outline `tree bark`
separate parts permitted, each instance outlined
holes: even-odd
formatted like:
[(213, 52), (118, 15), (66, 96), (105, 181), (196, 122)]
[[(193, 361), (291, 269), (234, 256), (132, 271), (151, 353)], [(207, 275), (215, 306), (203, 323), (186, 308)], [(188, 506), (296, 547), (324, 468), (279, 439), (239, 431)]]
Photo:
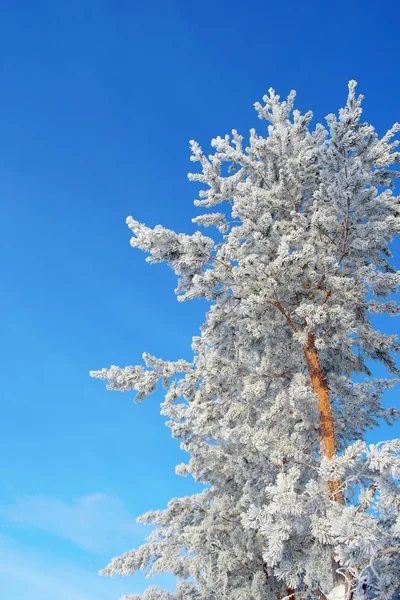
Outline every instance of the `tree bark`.
[[(321, 365), (317, 349), (315, 345), (315, 336), (309, 333), (307, 341), (303, 348), (312, 389), (316, 393), (318, 400), (318, 409), (320, 429), (320, 439), (321, 457), (325, 457), (330, 460), (337, 454), (336, 441), (334, 424), (332, 414), (328, 382)], [(328, 489), (334, 501), (344, 503), (343, 493), (340, 489), (341, 485), (341, 480), (328, 481)], [(343, 577), (337, 572), (340, 566), (333, 555), (331, 557), (332, 577), (334, 585), (336, 585), (343, 582)], [(297, 331), (296, 326), (279, 301), (273, 303), (285, 318), (291, 329), (295, 332)], [(329, 297), (331, 293), (329, 290), (325, 297), (325, 302)]]
[[(320, 437), (321, 457), (325, 457), (331, 460), (336, 454), (336, 444), (335, 431), (331, 407), (328, 382), (322, 368), (317, 349), (315, 345), (315, 336), (309, 333), (307, 344), (303, 347), (312, 388), (316, 394), (318, 399), (318, 409), (320, 428)], [(344, 501), (342, 492), (340, 490), (341, 484), (340, 480), (328, 481), (328, 489), (333, 499), (338, 502), (343, 503)], [(337, 571), (340, 566), (333, 555), (331, 561), (333, 583), (336, 585), (343, 582), (343, 578)]]
[[(315, 338), (313, 334), (308, 335), (307, 343), (303, 348), (312, 388), (316, 394), (318, 399), (318, 409), (320, 429), (320, 438), (321, 456), (331, 460), (336, 454), (336, 439), (331, 407), (328, 383), (320, 363), (318, 352), (315, 345)], [(329, 482), (329, 489), (334, 500), (339, 502), (343, 502), (343, 496), (341, 491), (338, 491), (342, 482), (338, 480)]]

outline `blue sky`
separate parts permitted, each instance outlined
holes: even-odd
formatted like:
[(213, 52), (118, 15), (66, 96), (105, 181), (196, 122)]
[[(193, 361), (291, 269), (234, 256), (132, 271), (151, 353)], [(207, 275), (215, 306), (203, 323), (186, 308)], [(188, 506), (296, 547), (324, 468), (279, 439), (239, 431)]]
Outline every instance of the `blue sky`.
[[(147, 266), (141, 253), (130, 248), (125, 218), (129, 214), (151, 226), (159, 223), (179, 231), (192, 232), (196, 187), (185, 178), (190, 169), (188, 140), (194, 138), (206, 147), (211, 138), (235, 128), (245, 134), (252, 126), (263, 129), (251, 105), (272, 86), (283, 96), (295, 87), (300, 111), (312, 109), (318, 121), (345, 102), (347, 80), (356, 78), (365, 97), (365, 116), (382, 133), (400, 118), (397, 39), (400, 7), (397, 1), (280, 2), (194, 1), (63, 0), (0, 2), (0, 68), (2, 87), (0, 98), (0, 215), (2, 264), (0, 378), (2, 420), (0, 446), (0, 596), (6, 600), (82, 600), (111, 600), (129, 592), (141, 592), (148, 582), (140, 575), (127, 579), (98, 578), (97, 573), (111, 557), (140, 544), (145, 530), (135, 523), (135, 517), (150, 509), (163, 507), (172, 496), (190, 494), (194, 484), (173, 474), (183, 456), (159, 414), (160, 393), (133, 407), (130, 394), (107, 393), (101, 383), (90, 379), (87, 372), (112, 364), (138, 364), (143, 350), (164, 358), (190, 357), (191, 336), (197, 333), (205, 307), (199, 303), (177, 304), (174, 294), (175, 279), (165, 266)], [(387, 428), (369, 439), (393, 437), (396, 432)]]

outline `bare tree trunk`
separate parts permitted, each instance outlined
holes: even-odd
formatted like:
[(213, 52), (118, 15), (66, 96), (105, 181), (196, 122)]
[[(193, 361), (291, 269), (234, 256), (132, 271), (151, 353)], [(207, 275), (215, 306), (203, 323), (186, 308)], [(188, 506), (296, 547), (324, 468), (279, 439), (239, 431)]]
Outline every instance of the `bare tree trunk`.
[[(331, 407), (328, 382), (322, 369), (315, 343), (315, 336), (309, 333), (307, 343), (304, 347), (304, 352), (308, 371), (310, 378), (312, 388), (318, 398), (318, 409), (320, 428), (320, 438), (321, 456), (331, 459), (336, 455), (336, 444), (335, 431)], [(329, 490), (334, 500), (343, 504), (343, 495), (340, 489), (341, 483), (339, 479), (328, 482)], [(332, 558), (332, 573), (334, 585), (342, 583), (343, 579), (337, 572), (339, 565), (333, 556)]]
[[(304, 352), (307, 366), (312, 388), (318, 398), (318, 409), (320, 429), (320, 434), (321, 456), (331, 459), (336, 455), (336, 443), (335, 432), (330, 401), (328, 382), (322, 369), (315, 343), (315, 336), (309, 333), (307, 343), (304, 347)], [(342, 483), (338, 480), (329, 482), (329, 487), (334, 499), (339, 502), (343, 502), (343, 497), (341, 491), (337, 491)]]
[[(334, 424), (332, 414), (330, 399), (328, 382), (321, 365), (317, 349), (315, 345), (315, 336), (309, 333), (307, 342), (303, 347), (305, 357), (312, 388), (316, 394), (318, 399), (318, 408), (320, 431), (320, 439), (321, 457), (325, 457), (331, 460), (336, 454), (337, 449)], [(328, 489), (333, 499), (337, 502), (344, 503), (340, 480), (328, 481)], [(343, 583), (343, 577), (339, 575), (337, 571), (340, 566), (333, 555), (331, 561), (333, 582), (334, 586)], [(296, 326), (278, 299), (274, 304), (284, 317), (291, 329), (295, 332), (297, 331)], [(325, 302), (330, 295), (329, 290), (326, 295)]]

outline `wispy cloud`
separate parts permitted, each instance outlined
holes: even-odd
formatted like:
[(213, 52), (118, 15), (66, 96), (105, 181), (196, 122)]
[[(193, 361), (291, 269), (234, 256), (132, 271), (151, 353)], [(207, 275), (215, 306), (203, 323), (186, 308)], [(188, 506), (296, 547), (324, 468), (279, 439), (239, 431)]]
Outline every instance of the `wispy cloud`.
[(138, 537), (143, 537), (144, 527), (136, 523), (123, 502), (117, 498), (106, 494), (95, 493), (78, 498), (69, 503), (61, 500), (42, 495), (34, 496), (22, 496), (17, 498), (15, 504), (7, 507), (0, 507), (0, 517), (12, 523), (31, 527), (70, 540), (85, 551), (96, 553), (104, 553), (120, 546), (123, 541), (132, 542), (134, 537), (136, 542)]
[(144, 585), (139, 583), (139, 588), (125, 580), (119, 580), (108, 578), (100, 578), (94, 568), (93, 572), (71, 563), (63, 563), (56, 562), (53, 556), (38, 553), (24, 547), (6, 536), (0, 535), (0, 587), (2, 600), (12, 600), (26, 598), (33, 600), (116, 600), (124, 593), (136, 588), (137, 592), (142, 591)]

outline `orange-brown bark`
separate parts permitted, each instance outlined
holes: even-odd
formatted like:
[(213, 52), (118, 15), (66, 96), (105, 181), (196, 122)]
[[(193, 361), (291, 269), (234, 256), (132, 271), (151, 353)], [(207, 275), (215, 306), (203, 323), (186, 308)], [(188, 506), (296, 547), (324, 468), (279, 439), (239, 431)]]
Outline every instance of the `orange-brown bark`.
[[(335, 432), (332, 414), (328, 383), (323, 371), (315, 344), (315, 338), (312, 334), (308, 334), (307, 344), (303, 347), (312, 388), (318, 398), (318, 409), (320, 425), (321, 447), (321, 455), (331, 460), (336, 454), (336, 445)], [(336, 490), (340, 489), (341, 481), (330, 481), (329, 487), (334, 499), (339, 502), (343, 501), (342, 493)]]
[[(309, 334), (307, 341), (303, 348), (312, 389), (316, 393), (318, 400), (318, 409), (320, 429), (320, 440), (321, 456), (331, 460), (336, 454), (336, 438), (331, 406), (328, 382), (321, 365), (313, 334)], [(344, 503), (340, 480), (333, 480), (328, 483), (329, 490), (334, 500), (341, 503)], [(289, 314), (287, 314), (280, 302), (276, 301), (274, 304), (279, 311), (284, 317), (292, 330), (297, 333), (297, 328)], [(332, 571), (333, 581), (337, 583), (341, 582), (343, 578), (338, 572), (339, 565), (333, 555), (332, 558)], [(321, 590), (312, 590), (322, 600), (327, 600)], [(325, 294), (324, 304), (331, 294), (330, 290)], [(296, 597), (291, 595), (290, 590), (288, 593), (293, 599)], [(349, 600), (353, 600), (351, 594)]]

